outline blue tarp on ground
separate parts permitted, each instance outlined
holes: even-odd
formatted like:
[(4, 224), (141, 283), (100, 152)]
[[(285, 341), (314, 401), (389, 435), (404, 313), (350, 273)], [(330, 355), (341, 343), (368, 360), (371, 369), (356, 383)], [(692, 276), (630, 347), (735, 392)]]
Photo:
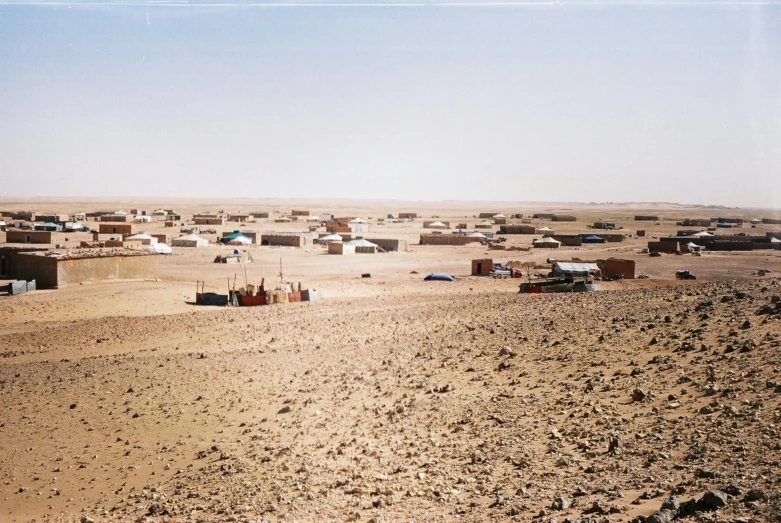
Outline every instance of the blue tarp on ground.
[(446, 274), (430, 274), (424, 278), (424, 281), (448, 281), (453, 282), (454, 280), (455, 279), (451, 276)]

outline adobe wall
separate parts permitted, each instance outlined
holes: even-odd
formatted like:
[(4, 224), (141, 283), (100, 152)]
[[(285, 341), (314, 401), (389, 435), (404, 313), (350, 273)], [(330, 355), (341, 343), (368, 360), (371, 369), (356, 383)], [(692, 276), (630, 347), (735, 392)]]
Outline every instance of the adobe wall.
[(21, 280), (36, 280), (36, 285), (38, 289), (50, 289), (58, 287), (58, 280), (57, 259), (53, 257), (39, 256), (27, 253), (21, 253), (17, 257), (16, 277)]
[(10, 279), (17, 278), (17, 268), (19, 264), (18, 258), (19, 254), (26, 252), (39, 251), (48, 249), (41, 247), (0, 247), (0, 277)]
[(499, 229), (498, 234), (529, 234), (533, 235), (536, 231), (535, 227), (526, 225), (502, 225)]
[(635, 260), (613, 259), (608, 259), (597, 263), (599, 264), (604, 279), (611, 279), (617, 276), (621, 276), (624, 279), (635, 279)]
[(399, 216), (398, 214), (399, 219), (410, 219), (417, 218), (418, 214), (415, 212), (405, 212), (403, 213), (399, 213)]
[(57, 275), (59, 286), (63, 287), (70, 284), (99, 281), (147, 279), (156, 279), (158, 275), (158, 256), (152, 255), (143, 255), (139, 256), (112, 256), (63, 260), (57, 262)]
[(583, 243), (580, 235), (553, 235), (552, 237), (563, 245), (566, 246), (576, 246), (574, 247), (582, 246)]
[(282, 246), (301, 247), (306, 244), (306, 238), (302, 235), (285, 235), (263, 234), (261, 237), (261, 244), (271, 246)]
[[(61, 241), (63, 241), (63, 235), (61, 234), (48, 231), (16, 230), (6, 230), (6, 243), (20, 243), (43, 244), (49, 244)], [(26, 241), (28, 234), (30, 238), (29, 242)]]
[(420, 245), (453, 245), (462, 246), (472, 242), (469, 240), (480, 240), (478, 239), (471, 239), (461, 235), (449, 234), (436, 235), (432, 234), (433, 235), (420, 235)]
[(679, 252), (679, 246), (677, 242), (661, 241), (648, 241), (648, 250), (651, 252), (655, 252), (675, 254), (675, 253)]
[(472, 269), (471, 274), (475, 276), (489, 276), (491, 271), (493, 267), (493, 259), (476, 259), (472, 261)]
[(405, 252), (409, 249), (406, 240), (392, 239), (373, 239), (367, 238), (368, 241), (377, 245), (382, 249), (389, 252)]
[(134, 234), (134, 224), (123, 223), (99, 223), (98, 234), (130, 235)]
[(483, 219), (489, 219), (498, 214), (501, 214), (498, 212), (483, 212), (479, 213), (478, 218)]

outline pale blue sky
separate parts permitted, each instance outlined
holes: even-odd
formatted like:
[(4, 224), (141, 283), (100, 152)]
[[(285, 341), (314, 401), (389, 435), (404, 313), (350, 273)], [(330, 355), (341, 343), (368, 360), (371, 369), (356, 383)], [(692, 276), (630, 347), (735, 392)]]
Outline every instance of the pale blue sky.
[(215, 196), (586, 201), (657, 201), (771, 207), (781, 207), (781, 5), (712, 4), (662, 5), (606, 3), (527, 6), (229, 7), (112, 6), (77, 1), (60, 5), (0, 5), (0, 196)]

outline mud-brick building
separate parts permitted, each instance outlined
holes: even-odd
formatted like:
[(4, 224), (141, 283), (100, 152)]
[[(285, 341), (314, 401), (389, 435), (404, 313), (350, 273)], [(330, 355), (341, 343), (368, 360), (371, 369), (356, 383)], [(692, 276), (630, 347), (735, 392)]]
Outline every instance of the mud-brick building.
[(31, 230), (25, 230), (11, 229), (6, 231), (6, 243), (44, 244), (50, 244), (62, 241), (65, 237), (60, 233), (51, 231)]
[(0, 246), (0, 279), (17, 279), (18, 255), (26, 252), (43, 251), (48, 250), (48, 247), (9, 246), (8, 246)]
[(261, 235), (261, 245), (268, 246), (278, 246), (301, 247), (305, 246), (308, 242), (305, 235), (298, 233), (265, 233)]
[(19, 253), (16, 257), (16, 278), (23, 280), (35, 280), (39, 289), (61, 288), (71, 284), (106, 281), (153, 279), (158, 278), (158, 255), (143, 251), (119, 249), (86, 249), (66, 252), (46, 251), (38, 251)]
[(493, 267), (493, 259), (473, 259), (472, 262), (472, 267), (471, 274), (474, 276), (489, 276), (491, 271)]
[(98, 223), (98, 233), (101, 234), (128, 235), (131, 235), (135, 233), (135, 228), (134, 224), (128, 223)]

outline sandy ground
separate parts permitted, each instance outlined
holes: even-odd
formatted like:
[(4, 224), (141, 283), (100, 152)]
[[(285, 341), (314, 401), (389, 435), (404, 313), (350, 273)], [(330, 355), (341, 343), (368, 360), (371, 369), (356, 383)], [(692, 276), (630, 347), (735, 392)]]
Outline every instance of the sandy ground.
[[(210, 261), (230, 248), (180, 249), (160, 260), (160, 280), (82, 285), (0, 299), (0, 521), (335, 521), (570, 520), (627, 521), (694, 498), (701, 503), (670, 512), (689, 521), (771, 521), (779, 512), (781, 437), (781, 314), (778, 252), (650, 257), (639, 253), (643, 240), (547, 252), (499, 252), (480, 247), (431, 247), (414, 245), (420, 224), (376, 226), (376, 236), (410, 239), (409, 253), (328, 257), (316, 245), (300, 249), (252, 247), (249, 279), (274, 278), (281, 256), (286, 277), (323, 291), (322, 302), (233, 309), (193, 306), (196, 279), (222, 293), (238, 269)], [(492, 257), (499, 261), (606, 257), (631, 257), (650, 279), (604, 283), (603, 292), (584, 295), (517, 295), (517, 281), (468, 277), (471, 258)], [(427, 214), (472, 216), (482, 209), (443, 205)], [(422, 276), (434, 271), (458, 275), (456, 283), (422, 282)], [(697, 282), (676, 282), (670, 278), (678, 267), (697, 273)], [(693, 215), (695, 210), (661, 206), (656, 211), (669, 217)], [(85, 202), (37, 202), (36, 209), (84, 206)], [(609, 209), (629, 230), (634, 209)], [(592, 208), (582, 205), (569, 212), (592, 221)], [(119, 207), (123, 202), (87, 202), (90, 208)], [(247, 224), (254, 230), (279, 229), (278, 223)], [(363, 217), (382, 215), (386, 206), (363, 211)], [(677, 227), (661, 221), (659, 235)], [(586, 232), (582, 221), (565, 230)], [(510, 239), (522, 246), (531, 240), (525, 236)], [(768, 277), (756, 277), (757, 269), (772, 270)], [(752, 211), (734, 212), (749, 219)]]

